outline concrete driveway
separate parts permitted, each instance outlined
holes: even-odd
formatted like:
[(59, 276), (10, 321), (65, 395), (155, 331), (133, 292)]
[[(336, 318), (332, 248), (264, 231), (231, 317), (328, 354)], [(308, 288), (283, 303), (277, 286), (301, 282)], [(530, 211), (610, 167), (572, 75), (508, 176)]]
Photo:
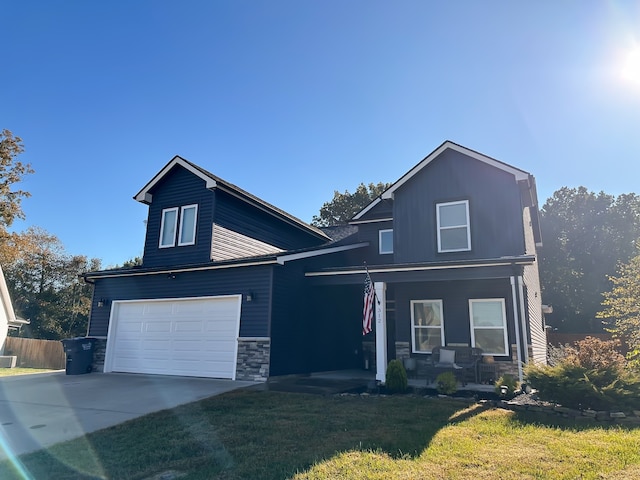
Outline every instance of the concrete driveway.
[(167, 376), (111, 373), (105, 374), (69, 375), (61, 373), (31, 375), (0, 378), (0, 460), (36, 450), (129, 420), (150, 413), (188, 403), (243, 387), (254, 385), (254, 382)]

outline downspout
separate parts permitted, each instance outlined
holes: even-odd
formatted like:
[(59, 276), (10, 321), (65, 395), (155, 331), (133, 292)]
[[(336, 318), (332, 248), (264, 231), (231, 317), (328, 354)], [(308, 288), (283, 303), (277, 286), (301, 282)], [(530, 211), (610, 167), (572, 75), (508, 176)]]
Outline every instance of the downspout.
[(510, 280), (512, 291), (512, 300), (513, 306), (514, 322), (516, 341), (516, 353), (518, 369), (518, 376), (519, 382), (523, 382), (522, 360), (521, 357), (521, 346), (519, 329), (518, 322), (518, 310), (516, 290), (516, 284), (515, 277), (511, 275)]
[(524, 352), (524, 362), (526, 365), (529, 361), (528, 343), (526, 323), (525, 307), (524, 300), (524, 295), (523, 278), (520, 274), (517, 278), (518, 282), (519, 294), (519, 299), (521, 316), (520, 320), (521, 320), (524, 344), (523, 354)]

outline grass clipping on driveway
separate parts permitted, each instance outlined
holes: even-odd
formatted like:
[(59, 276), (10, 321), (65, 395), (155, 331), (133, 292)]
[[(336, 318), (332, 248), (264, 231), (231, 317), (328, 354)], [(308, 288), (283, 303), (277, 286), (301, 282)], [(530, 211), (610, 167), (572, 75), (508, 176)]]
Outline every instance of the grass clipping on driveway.
[(192, 479), (386, 479), (391, 478), (436, 479), (556, 478), (565, 479), (640, 478), (640, 429), (626, 429), (613, 426), (563, 426), (546, 424), (547, 417), (525, 418), (522, 414), (445, 399), (428, 399), (410, 396), (371, 397), (349, 396), (324, 396), (251, 390), (241, 390), (137, 419), (40, 452), (26, 455), (16, 461), (0, 463), (0, 478), (131, 479), (155, 479), (165, 472), (175, 472), (177, 478)]

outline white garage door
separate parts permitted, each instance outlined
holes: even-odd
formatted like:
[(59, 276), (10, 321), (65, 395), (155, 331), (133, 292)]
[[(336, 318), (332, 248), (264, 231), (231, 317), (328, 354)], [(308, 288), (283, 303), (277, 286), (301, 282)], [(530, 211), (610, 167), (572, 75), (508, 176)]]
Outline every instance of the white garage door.
[(105, 371), (206, 377), (235, 379), (235, 374), (240, 314), (241, 296), (226, 296), (189, 299), (113, 302), (105, 364)]

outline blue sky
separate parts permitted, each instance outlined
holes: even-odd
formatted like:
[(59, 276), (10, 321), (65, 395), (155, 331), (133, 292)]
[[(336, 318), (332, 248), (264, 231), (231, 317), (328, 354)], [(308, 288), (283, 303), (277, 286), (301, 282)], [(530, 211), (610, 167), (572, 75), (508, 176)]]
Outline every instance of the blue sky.
[(360, 182), (393, 182), (447, 139), (531, 172), (537, 179), (540, 205), (561, 186), (579, 186), (616, 195), (640, 191), (640, 3), (633, 1), (404, 1), (350, 0), (188, 1), (13, 1), (3, 3), (0, 126), (23, 138), (26, 151), (20, 158), (36, 170), (22, 185), (33, 195), (22, 203), (27, 219), (13, 224), (18, 231), (34, 224), (58, 236), (69, 253), (101, 258), (105, 267), (142, 254), (147, 207), (131, 199), (174, 155), (179, 155), (308, 222), (335, 191), (354, 190)]

